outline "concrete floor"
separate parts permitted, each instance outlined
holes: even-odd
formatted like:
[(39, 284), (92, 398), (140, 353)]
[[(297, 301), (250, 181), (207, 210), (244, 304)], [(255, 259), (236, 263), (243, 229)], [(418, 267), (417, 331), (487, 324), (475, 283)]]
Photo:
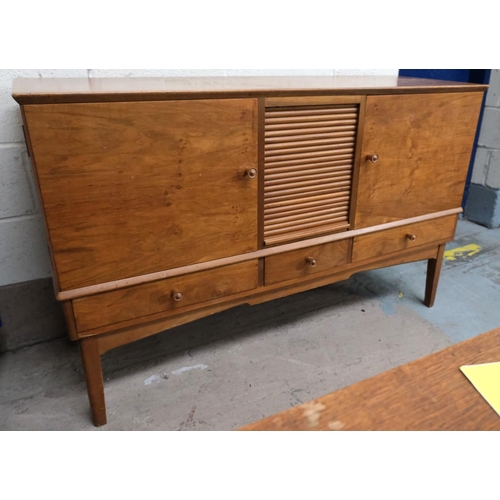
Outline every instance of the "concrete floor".
[[(348, 281), (254, 307), (237, 308), (112, 351), (103, 357), (109, 424), (98, 430), (231, 430), (390, 369), (500, 326), (500, 230), (491, 230), (460, 220), (456, 240), (448, 246), (449, 251), (475, 244), (469, 250), (449, 254), (444, 266), (435, 307), (429, 310), (422, 303), (426, 269), (426, 263), (411, 264), (359, 274)], [(58, 340), (3, 355), (0, 359), (0, 430), (93, 430), (78, 349), (67, 340)]]

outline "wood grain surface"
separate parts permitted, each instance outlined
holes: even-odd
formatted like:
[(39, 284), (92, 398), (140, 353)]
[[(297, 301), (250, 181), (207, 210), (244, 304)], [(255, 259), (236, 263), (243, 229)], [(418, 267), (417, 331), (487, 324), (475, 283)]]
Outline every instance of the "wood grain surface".
[[(181, 314), (186, 318), (190, 317), (194, 319), (234, 307), (246, 304), (253, 305), (288, 296), (294, 293), (298, 293), (348, 279), (354, 274), (363, 271), (422, 260), (435, 259), (438, 253), (439, 245), (447, 242), (443, 240), (432, 245), (402, 251), (361, 262), (349, 264), (329, 269), (305, 276), (301, 276), (288, 281), (265, 286), (261, 286), (255, 289), (211, 300), (203, 303), (183, 306), (182, 310), (178, 309), (165, 310), (144, 317), (140, 317), (78, 333), (79, 338), (102, 335), (108, 332), (134, 328), (140, 323), (162, 321), (167, 325)], [(170, 326), (166, 326), (155, 333), (168, 329)], [(99, 294), (88, 298), (98, 298)], [(197, 313), (201, 312), (201, 316)]]
[[(384, 232), (367, 235), (354, 238), (352, 261), (356, 262), (407, 249), (429, 244), (443, 239), (447, 239), (451, 241), (454, 238), (458, 216), (451, 216), (435, 220), (412, 224), (389, 230)], [(413, 240), (409, 236), (416, 238)]]
[[(417, 216), (460, 206), (462, 198), (483, 96), (478, 93), (454, 94), (371, 96), (367, 99), (355, 225), (356, 229)], [(375, 154), (379, 156), (378, 163), (373, 163), (366, 158)]]
[[(351, 239), (363, 235), (375, 233), (425, 221), (430, 221), (456, 214), (462, 213), (461, 208), (426, 215), (403, 221), (398, 221), (362, 229), (327, 235), (282, 245), (278, 247), (265, 248), (254, 252), (177, 268), (110, 282), (103, 283), (73, 290), (59, 292), (57, 299), (63, 301), (102, 293), (114, 290), (165, 279), (223, 267), (256, 259), (260, 259), (293, 251), (342, 240)], [(334, 228), (333, 233), (340, 228)], [(445, 243), (450, 240), (444, 239)]]
[[(340, 241), (312, 247), (266, 258), (265, 261), (265, 284), (269, 285), (287, 281), (293, 279), (302, 278), (326, 271), (334, 272), (336, 267), (344, 266), (348, 263), (350, 255), (348, 255), (349, 245), (348, 239)], [(313, 267), (307, 259), (313, 259), (315, 262)]]
[(62, 291), (246, 253), (257, 249), (257, 224), (258, 180), (245, 176), (248, 169), (257, 168), (257, 99), (237, 100), (184, 101), (26, 106), (25, 111), (55, 264)]
[(500, 362), (500, 328), (444, 350), (307, 403), (290, 409), (256, 423), (244, 427), (239, 430), (268, 431), (313, 431), (326, 430), (431, 431), (500, 430), (500, 418), (460, 371), (462, 365)]
[[(138, 286), (80, 299), (73, 301), (73, 305), (77, 328), (80, 332), (137, 318), (144, 318), (156, 313), (176, 310), (181, 311), (188, 306), (200, 304), (258, 288), (258, 261), (256, 260), (219, 269), (215, 269)], [(182, 292), (183, 298), (178, 301), (174, 301), (174, 292)]]
[(484, 91), (489, 87), (485, 85), (468, 84), (435, 80), (388, 76), (303, 76), (275, 77), (205, 77), (129, 78), (47, 78), (29, 79), (19, 78), (14, 80), (12, 93), (15, 100), (20, 104), (99, 102), (176, 99), (255, 97), (335, 95), (385, 94), (404, 93)]

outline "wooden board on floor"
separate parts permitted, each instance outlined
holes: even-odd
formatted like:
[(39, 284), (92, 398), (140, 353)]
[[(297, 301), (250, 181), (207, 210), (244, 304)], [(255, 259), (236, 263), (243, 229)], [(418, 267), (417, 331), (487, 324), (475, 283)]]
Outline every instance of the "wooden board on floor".
[(239, 430), (269, 431), (366, 430), (418, 430), (422, 431), (439, 430), (500, 430), (500, 418), (459, 370), (464, 365), (488, 363), (500, 361), (500, 328), (408, 364), (281, 413), (245, 427)]

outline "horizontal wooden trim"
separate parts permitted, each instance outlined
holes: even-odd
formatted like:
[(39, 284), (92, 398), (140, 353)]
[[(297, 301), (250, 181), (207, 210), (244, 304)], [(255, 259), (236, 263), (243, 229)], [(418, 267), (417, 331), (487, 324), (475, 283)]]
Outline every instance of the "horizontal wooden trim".
[(268, 171), (284, 167), (288, 167), (300, 165), (322, 165), (343, 159), (344, 159), (346, 155), (354, 156), (354, 147), (332, 151), (331, 155), (324, 156), (325, 152), (322, 156), (312, 158), (308, 156), (301, 159), (281, 161), (266, 161), (265, 167), (267, 172)]
[(376, 226), (329, 235), (288, 244), (278, 247), (262, 249), (257, 251), (231, 257), (158, 272), (134, 277), (66, 291), (59, 292), (57, 296), (58, 301), (68, 300), (93, 295), (145, 283), (162, 280), (166, 278), (199, 272), (205, 270), (223, 267), (228, 265), (278, 254), (340, 240), (352, 238), (424, 221), (432, 220), (452, 215), (457, 215), (463, 212), (463, 208), (457, 208), (393, 222)]
[[(141, 78), (55, 78), (31, 79), (19, 78), (14, 80), (12, 95), (19, 104), (43, 104), (151, 101), (198, 99), (264, 98), (275, 99), (278, 105), (284, 98), (296, 105), (300, 97), (318, 97), (320, 103), (325, 103), (325, 98), (334, 98), (335, 103), (339, 103), (339, 97), (350, 96), (344, 101), (353, 103), (368, 95), (387, 95), (466, 92), (485, 92), (489, 86), (484, 85), (390, 76), (318, 76), (314, 77), (251, 77)], [(315, 103), (310, 100), (302, 103), (307, 104)]]
[(273, 144), (278, 143), (279, 147), (282, 147), (283, 143), (294, 143), (298, 141), (325, 139), (347, 136), (356, 136), (356, 127), (349, 126), (333, 132), (306, 134), (301, 135), (285, 134), (280, 136), (278, 132), (274, 132), (272, 137), (266, 137), (265, 140), (266, 149), (270, 148)]
[(343, 108), (332, 109), (310, 110), (298, 111), (268, 112), (265, 113), (265, 121), (266, 125), (282, 123), (283, 124), (301, 122), (327, 121), (346, 118), (357, 118), (357, 108)]
[(268, 124), (268, 120), (266, 120), (266, 131), (282, 130), (311, 129), (320, 128), (355, 125), (357, 124), (357, 114), (346, 114), (337, 116), (338, 119), (327, 121), (316, 121), (306, 122), (299, 120), (292, 122), (276, 124)]
[(270, 130), (265, 132), (265, 137), (266, 143), (270, 138), (281, 137), (308, 135), (314, 134), (314, 136), (319, 137), (323, 134), (345, 131), (356, 130), (356, 125), (346, 124), (339, 124), (327, 126), (324, 124), (316, 124), (316, 128), (308, 128), (307, 126), (298, 128), (292, 128), (284, 129), (280, 126), (277, 130)]
[(333, 152), (340, 149), (348, 148), (354, 151), (355, 142), (353, 138), (352, 140), (343, 140), (339, 141), (335, 144), (332, 144), (327, 147), (326, 146), (311, 148), (305, 148), (304, 152), (300, 152), (303, 150), (295, 151), (285, 154), (278, 153), (270, 155), (266, 153), (266, 166), (274, 164), (272, 162), (311, 158), (312, 162), (316, 157), (324, 157), (327, 152), (331, 151)]
[(341, 222), (347, 222), (347, 215), (348, 211), (345, 210), (334, 214), (319, 215), (315, 216), (312, 215), (306, 219), (302, 216), (298, 221), (295, 220), (270, 224), (266, 225), (265, 232), (265, 237), (285, 233), (296, 232), (318, 226), (322, 226), (329, 225)]
[(345, 206), (349, 206), (350, 196), (346, 196), (340, 199), (335, 199), (330, 202), (325, 202), (324, 200), (301, 203), (284, 208), (282, 207), (270, 209), (266, 209), (266, 214), (264, 220), (270, 220), (283, 217), (288, 215), (292, 215), (306, 213), (317, 210), (323, 210)]
[(307, 220), (310, 221), (315, 217), (327, 215), (342, 214), (347, 213), (349, 208), (349, 203), (347, 202), (337, 204), (333, 204), (330, 206), (326, 206), (316, 207), (316, 209), (309, 208), (292, 212), (288, 211), (283, 211), (278, 214), (265, 215), (266, 229), (271, 229), (274, 225), (296, 220), (304, 220), (304, 213), (308, 214)]
[(350, 181), (335, 182), (328, 184), (319, 185), (317, 189), (312, 190), (311, 186), (280, 191), (269, 191), (265, 190), (265, 204), (271, 202), (280, 200), (293, 199), (299, 196), (319, 194), (325, 194), (329, 192), (333, 193), (338, 192), (350, 191), (351, 182)]
[(332, 193), (321, 194), (317, 195), (308, 193), (291, 198), (293, 199), (288, 199), (276, 201), (270, 201), (265, 203), (266, 213), (268, 213), (268, 209), (271, 208), (287, 207), (301, 205), (305, 203), (322, 200), (333, 201), (338, 201), (342, 200), (346, 197), (350, 198), (350, 192), (349, 190), (343, 191)]
[(355, 134), (352, 134), (348, 137), (342, 137), (325, 141), (323, 140), (321, 144), (308, 144), (308, 140), (303, 143), (293, 143), (293, 148), (287, 145), (283, 148), (283, 144), (281, 149), (277, 148), (271, 149), (267, 147), (265, 149), (265, 157), (270, 158), (283, 155), (318, 152), (332, 149), (333, 146), (341, 144), (346, 145), (353, 145), (355, 141)]
[(292, 176), (277, 180), (265, 182), (265, 192), (272, 192), (275, 190), (281, 190), (293, 187), (298, 187), (310, 185), (317, 185), (320, 180), (333, 180), (338, 181), (347, 180), (352, 177), (352, 168), (350, 169), (341, 170), (333, 173), (325, 173), (307, 176), (294, 177)]
[(319, 105), (355, 104), (360, 103), (364, 96), (356, 95), (358, 96), (353, 95), (347, 96), (336, 95), (334, 96), (315, 96), (293, 97), (281, 97), (275, 98), (271, 97), (265, 99), (265, 104), (266, 108), (279, 107), (304, 106)]
[(347, 112), (357, 112), (358, 108), (357, 104), (350, 107), (343, 105), (339, 107), (329, 107), (326, 112), (324, 106), (318, 109), (307, 106), (304, 108), (294, 106), (286, 108), (281, 108), (277, 110), (268, 108), (265, 112), (265, 116), (273, 118), (296, 116), (315, 116), (325, 114), (325, 112), (330, 113), (335, 113), (339, 114)]
[(324, 174), (335, 175), (341, 172), (352, 172), (353, 168), (352, 163), (346, 164), (344, 160), (342, 165), (328, 167), (310, 168), (306, 169), (293, 167), (288, 171), (284, 170), (283, 172), (277, 173), (270, 171), (266, 173), (266, 178), (265, 183), (269, 184), (273, 181), (275, 182), (281, 179), (316, 178)]
[(352, 168), (352, 161), (354, 158), (354, 154), (337, 155), (333, 161), (324, 161), (306, 164), (286, 166), (281, 166), (272, 168), (268, 167), (266, 170), (266, 178), (276, 177), (280, 174), (291, 172), (303, 172), (316, 169), (323, 169), (329, 167), (340, 167), (344, 168), (347, 167)]
[(283, 144), (283, 141), (272, 144), (266, 144), (265, 149), (266, 156), (270, 156), (298, 150), (307, 150), (311, 147), (329, 146), (329, 145), (341, 142), (344, 139), (352, 139), (356, 137), (355, 131), (347, 131), (332, 134), (333, 137), (325, 139), (307, 140), (302, 141), (290, 142)]

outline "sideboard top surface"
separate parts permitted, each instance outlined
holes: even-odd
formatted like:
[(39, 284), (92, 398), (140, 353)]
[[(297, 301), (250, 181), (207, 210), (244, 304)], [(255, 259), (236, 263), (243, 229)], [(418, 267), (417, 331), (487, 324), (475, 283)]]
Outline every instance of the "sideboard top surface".
[(392, 94), (484, 91), (488, 86), (447, 81), (389, 76), (320, 76), (304, 77), (177, 77), (155, 78), (61, 78), (14, 79), (12, 97), (20, 104), (34, 104), (135, 101), (209, 98), (264, 97), (314, 95), (369, 95)]

